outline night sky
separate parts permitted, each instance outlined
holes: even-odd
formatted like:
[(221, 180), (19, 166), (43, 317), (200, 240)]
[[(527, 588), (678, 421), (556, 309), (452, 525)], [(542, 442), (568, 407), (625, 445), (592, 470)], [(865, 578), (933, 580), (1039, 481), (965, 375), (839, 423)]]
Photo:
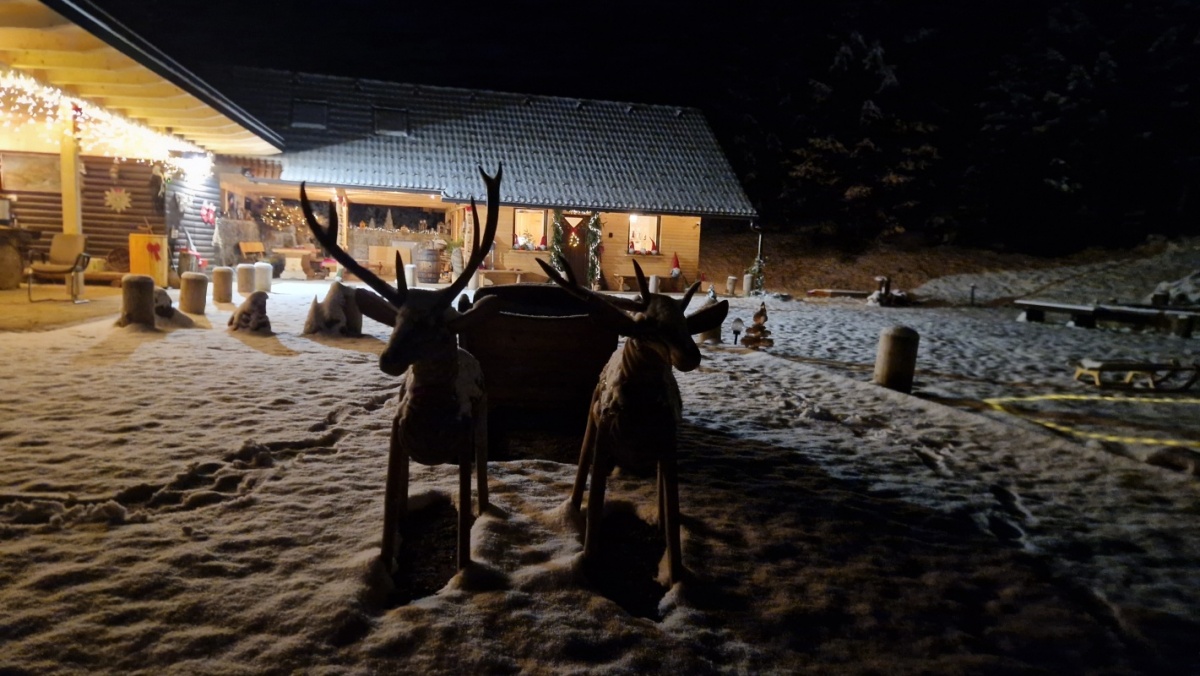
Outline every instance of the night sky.
[(720, 3), (613, 0), (556, 3), (513, 0), (491, 6), (452, 0), (397, 1), (93, 0), (116, 18), (203, 77), (208, 65), (237, 64), (418, 84), (694, 107), (703, 111), (766, 227), (807, 227), (816, 238), (843, 246), (894, 234), (921, 233), (929, 243), (962, 242), (1048, 252), (1089, 244), (1126, 245), (1153, 233), (1187, 233), (1200, 226), (1200, 137), (1194, 124), (1200, 103), (1200, 4), (1192, 0), (1146, 0), (1128, 4), (1099, 0), (911, 0), (817, 0), (801, 3), (754, 0)]
[(761, 2), (727, 3), (716, 8), (698, 9), (694, 3), (609, 0), (603, 2), (549, 3), (526, 0), (499, 3), (500, 11), (479, 3), (358, 0), (273, 2), (226, 2), (218, 0), (94, 0), (96, 4), (184, 64), (199, 70), (205, 62), (250, 64), (309, 72), (374, 78), (402, 82), (653, 103), (698, 105), (725, 90), (731, 79), (751, 77), (766, 64), (772, 46), (762, 44), (759, 26), (779, 23), (785, 13)]

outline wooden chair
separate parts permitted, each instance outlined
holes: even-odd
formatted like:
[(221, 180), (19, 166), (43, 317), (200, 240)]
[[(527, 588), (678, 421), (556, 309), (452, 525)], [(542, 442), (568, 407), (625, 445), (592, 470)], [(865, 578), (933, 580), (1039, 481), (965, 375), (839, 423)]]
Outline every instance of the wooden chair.
[(61, 233), (53, 235), (48, 255), (43, 253), (41, 262), (32, 262), (26, 271), (28, 296), (30, 302), (36, 302), (59, 299), (47, 298), (34, 300), (32, 293), (35, 277), (63, 278), (73, 303), (85, 303), (89, 301), (79, 298), (83, 281), (83, 274), (90, 262), (90, 255), (84, 252), (86, 244), (86, 235)]
[(241, 253), (244, 259), (250, 262), (256, 262), (262, 259), (265, 255), (265, 250), (263, 242), (253, 242), (245, 241), (238, 244)]

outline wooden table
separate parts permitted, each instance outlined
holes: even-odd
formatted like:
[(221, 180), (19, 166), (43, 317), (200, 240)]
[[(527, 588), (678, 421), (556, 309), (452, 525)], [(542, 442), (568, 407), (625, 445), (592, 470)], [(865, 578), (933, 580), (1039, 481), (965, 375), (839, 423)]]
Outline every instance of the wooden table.
[(313, 277), (311, 263), (313, 256), (317, 254), (317, 250), (306, 248), (285, 248), (275, 247), (272, 252), (281, 254), (285, 256), (285, 266), (280, 275), (280, 279), (309, 279)]

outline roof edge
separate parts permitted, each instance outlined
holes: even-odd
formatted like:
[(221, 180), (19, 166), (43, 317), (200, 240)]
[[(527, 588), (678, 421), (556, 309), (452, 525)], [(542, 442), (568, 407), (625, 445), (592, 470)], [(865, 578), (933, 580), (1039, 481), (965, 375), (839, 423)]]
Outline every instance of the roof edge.
[(215, 109), (280, 150), (284, 149), (284, 138), (149, 42), (88, 0), (39, 0), (43, 4), (101, 39), (116, 49)]

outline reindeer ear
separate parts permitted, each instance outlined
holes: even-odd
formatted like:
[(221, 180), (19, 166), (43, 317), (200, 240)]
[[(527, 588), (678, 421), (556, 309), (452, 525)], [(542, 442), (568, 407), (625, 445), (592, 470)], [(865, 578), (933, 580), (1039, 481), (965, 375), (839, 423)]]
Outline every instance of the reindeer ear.
[(713, 305), (707, 306), (686, 317), (688, 334), (693, 335), (714, 329), (721, 325), (728, 313), (729, 307), (728, 301), (723, 300)]
[[(457, 334), (495, 315), (504, 307), (504, 301), (494, 296), (486, 296), (476, 300), (469, 309), (447, 320), (446, 327), (453, 333)], [(454, 311), (448, 314), (455, 314)]]

